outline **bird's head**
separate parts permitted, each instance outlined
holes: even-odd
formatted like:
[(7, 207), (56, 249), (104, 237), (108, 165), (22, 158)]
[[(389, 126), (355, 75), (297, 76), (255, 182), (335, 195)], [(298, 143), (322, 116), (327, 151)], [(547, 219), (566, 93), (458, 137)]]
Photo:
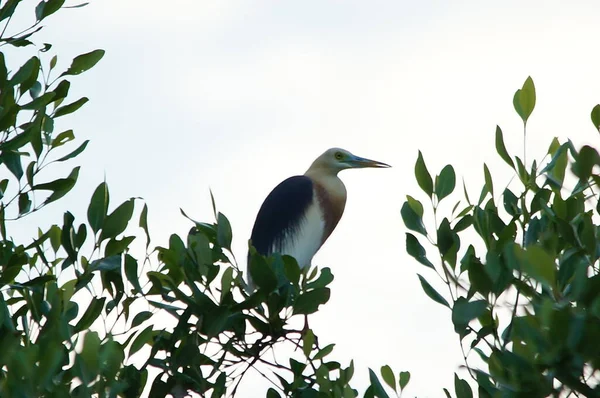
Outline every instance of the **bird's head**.
[(326, 170), (335, 174), (342, 170), (353, 168), (365, 168), (369, 167), (376, 168), (384, 168), (391, 167), (390, 165), (377, 161), (360, 157), (353, 154), (346, 150), (339, 148), (331, 148), (326, 151), (314, 161), (309, 170), (314, 169)]

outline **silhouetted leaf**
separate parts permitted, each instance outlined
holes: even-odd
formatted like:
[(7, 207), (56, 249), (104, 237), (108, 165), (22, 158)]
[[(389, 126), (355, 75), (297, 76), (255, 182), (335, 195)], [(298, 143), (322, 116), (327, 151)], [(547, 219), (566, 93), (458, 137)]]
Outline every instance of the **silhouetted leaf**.
[(437, 292), (421, 275), (417, 274), (419, 278), (422, 287), (425, 293), (433, 300), (449, 308), (451, 308), (446, 300), (446, 299)]
[(93, 297), (82, 317), (74, 327), (74, 332), (77, 333), (84, 330), (88, 329), (93, 323), (100, 315), (104, 307), (104, 304), (106, 300), (106, 297), (99, 298)]
[(310, 314), (316, 312), (318, 309), (319, 305), (325, 304), (329, 300), (330, 294), (330, 288), (318, 288), (313, 290), (306, 292), (298, 296), (293, 306), (293, 314)]
[(399, 385), (401, 390), (403, 390), (408, 384), (410, 380), (411, 375), (410, 372), (406, 371), (401, 371), (399, 377)]
[(451, 165), (446, 165), (442, 170), (438, 178), (436, 178), (435, 192), (439, 202), (454, 191), (456, 183), (456, 177), (454, 169)]
[(94, 51), (80, 55), (74, 58), (71, 65), (61, 76), (70, 75), (77, 75), (86, 71), (90, 69), (94, 66), (101, 60), (105, 53), (105, 50), (94, 50)]
[(418, 157), (415, 166), (415, 176), (417, 180), (418, 184), (421, 188), (427, 195), (431, 197), (433, 193), (433, 183), (431, 175), (428, 171), (421, 152), (419, 151)]
[(509, 154), (508, 153), (503, 139), (503, 135), (502, 131), (498, 125), (496, 128), (496, 136), (495, 143), (497, 152), (504, 161), (512, 168), (514, 168), (514, 164)]
[(600, 104), (597, 104), (593, 109), (591, 113), (591, 119), (594, 126), (596, 130), (600, 131)]
[(105, 219), (100, 237), (100, 241), (116, 237), (125, 230), (132, 216), (134, 208), (134, 199), (129, 199), (119, 206), (110, 214)]
[(383, 379), (385, 383), (389, 386), (395, 391), (397, 391), (396, 382), (395, 376), (390, 366), (386, 365), (381, 367), (381, 374)]
[(401, 215), (404, 223), (407, 228), (422, 234), (426, 236), (428, 231), (426, 231), (421, 218), (411, 207), (408, 202), (405, 202), (401, 209)]
[(433, 264), (427, 259), (425, 250), (416, 237), (410, 233), (406, 233), (406, 249), (407, 253), (417, 260), (420, 263), (430, 268), (435, 269)]
[(109, 193), (107, 184), (103, 182), (96, 188), (92, 196), (87, 212), (87, 218), (90, 226), (96, 234), (102, 227), (107, 214), (109, 202)]

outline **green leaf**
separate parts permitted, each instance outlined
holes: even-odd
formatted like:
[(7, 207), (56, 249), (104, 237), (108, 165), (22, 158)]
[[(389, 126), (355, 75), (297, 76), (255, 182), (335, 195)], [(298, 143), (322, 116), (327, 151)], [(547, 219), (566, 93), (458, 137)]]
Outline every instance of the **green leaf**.
[(508, 165), (514, 169), (516, 167), (515, 166), (506, 149), (506, 147), (504, 144), (504, 138), (502, 135), (502, 131), (500, 128), (500, 126), (496, 126), (496, 151), (500, 156)]
[(395, 376), (390, 366), (386, 365), (381, 367), (381, 374), (383, 379), (385, 383), (389, 386), (395, 391), (397, 391), (396, 382)]
[(594, 126), (596, 130), (600, 131), (600, 104), (597, 104), (593, 109), (591, 113), (591, 119)]
[(307, 315), (313, 313), (317, 311), (319, 306), (326, 303), (330, 297), (330, 288), (318, 288), (310, 291), (305, 292), (298, 296), (293, 306), (293, 314), (303, 314)]
[(322, 269), (320, 274), (318, 278), (314, 281), (307, 284), (307, 289), (315, 289), (324, 287), (328, 285), (333, 281), (334, 277), (332, 273), (331, 272), (330, 268), (326, 267)]
[(222, 213), (218, 213), (217, 222), (217, 241), (220, 246), (229, 250), (231, 249), (232, 235), (232, 231), (231, 226), (228, 220)]
[(431, 197), (433, 193), (433, 183), (431, 175), (428, 171), (421, 152), (420, 150), (418, 156), (415, 166), (415, 176), (419, 185), (423, 191)]
[(93, 297), (85, 312), (82, 317), (74, 327), (74, 333), (78, 333), (89, 328), (99, 316), (103, 310), (106, 297), (99, 298)]
[(303, 337), (303, 352), (307, 359), (308, 358), (312, 350), (313, 345), (315, 341), (315, 337), (314, 334), (311, 329), (308, 329), (305, 333)]
[(140, 214), (139, 222), (139, 226), (144, 230), (146, 237), (146, 248), (148, 248), (150, 243), (150, 237), (149, 233), (147, 220), (148, 210), (147, 204), (144, 203), (144, 206)]
[(62, 132), (55, 137), (52, 141), (51, 146), (52, 148), (56, 148), (61, 146), (70, 141), (74, 140), (75, 137), (73, 133), (73, 130), (67, 130), (63, 132)]
[[(530, 246), (525, 251), (524, 261), (521, 262), (522, 270), (534, 278), (546, 284), (550, 287), (556, 287), (556, 265), (554, 259), (542, 248), (538, 246)], [(522, 253), (522, 249), (517, 246), (514, 246), (518, 253)]]
[(223, 302), (224, 297), (230, 292), (233, 279), (233, 268), (231, 267), (227, 267), (223, 273), (221, 281), (221, 297), (220, 301)]
[(334, 348), (335, 344), (330, 344), (326, 346), (318, 351), (313, 358), (313, 360), (321, 360), (332, 352)]
[(273, 271), (262, 256), (257, 254), (251, 256), (250, 260), (249, 271), (251, 277), (254, 283), (260, 288), (264, 290), (269, 292), (273, 290), (277, 287), (277, 279)]
[(399, 385), (401, 390), (403, 390), (408, 384), (410, 380), (411, 375), (410, 372), (406, 371), (401, 371), (399, 377)]
[(129, 199), (123, 203), (107, 216), (104, 223), (100, 237), (100, 241), (116, 237), (125, 230), (132, 216), (134, 208), (134, 199)]
[(73, 187), (78, 179), (78, 175), (80, 167), (76, 166), (66, 178), (54, 180), (54, 181), (47, 183), (38, 184), (33, 187), (34, 190), (49, 190), (53, 191), (51, 195), (47, 198), (44, 203), (48, 204), (61, 198), (69, 192)]
[(94, 66), (101, 60), (105, 53), (105, 50), (94, 50), (94, 51), (80, 55), (74, 58), (70, 67), (60, 76), (71, 75), (78, 75), (90, 69)]
[(385, 391), (379, 380), (376, 375), (374, 371), (369, 368), (369, 377), (371, 385), (372, 391), (375, 397), (384, 398), (389, 398), (389, 396)]
[(438, 303), (450, 308), (450, 307), (446, 299), (437, 292), (421, 275), (417, 274), (419, 278), (422, 287), (425, 293), (433, 300)]
[(520, 210), (518, 206), (518, 199), (510, 189), (507, 187), (503, 193), (503, 204), (505, 209), (509, 215), (514, 216), (520, 214)]
[(424, 211), (422, 203), (411, 196), (407, 194), (406, 198), (408, 203), (411, 208), (418, 216), (422, 218)]
[(36, 8), (36, 16), (38, 21), (40, 21), (51, 15), (60, 9), (64, 5), (65, 0), (48, 0), (40, 2)]
[(417, 260), (420, 263), (430, 268), (435, 269), (434, 265), (427, 259), (426, 255), (426, 251), (415, 236), (410, 233), (406, 233), (406, 249), (407, 253)]
[(152, 336), (153, 329), (153, 325), (149, 325), (142, 331), (141, 331), (133, 341), (130, 347), (128, 355), (130, 357), (135, 353), (140, 350), (143, 346), (151, 340)]
[(86, 140), (76, 149), (70, 153), (56, 160), (56, 162), (62, 162), (68, 160), (77, 156), (84, 151), (90, 140)]
[(271, 388), (269, 388), (266, 395), (266, 398), (281, 398), (281, 396), (275, 389)]
[(32, 203), (27, 192), (24, 192), (19, 195), (18, 203), (19, 211), (19, 216), (29, 212), (31, 209), (31, 203)]
[(125, 254), (125, 259), (124, 264), (125, 272), (127, 279), (132, 285), (137, 293), (142, 291), (139, 281), (138, 272), (138, 264), (136, 259), (129, 254)]
[(139, 326), (141, 324), (152, 317), (153, 313), (149, 311), (142, 311), (135, 315), (132, 322), (131, 327), (132, 328)]
[(107, 214), (109, 202), (109, 192), (107, 184), (103, 182), (96, 188), (92, 196), (87, 212), (87, 218), (90, 226), (96, 234), (102, 227)]
[(513, 101), (514, 108), (522, 119), (525, 125), (529, 117), (533, 111), (536, 103), (536, 96), (535, 87), (532, 79), (529, 76), (524, 83), (521, 89), (517, 90), (514, 96)]
[(489, 170), (486, 164), (484, 162), (484, 177), (485, 183), (487, 190), (492, 196), (492, 199), (494, 195), (493, 188), (493, 182), (490, 171)]
[(54, 114), (54, 118), (57, 118), (65, 115), (70, 114), (76, 111), (89, 101), (88, 97), (83, 97), (72, 103), (62, 106), (55, 110)]
[(438, 201), (440, 201), (454, 191), (456, 183), (456, 177), (454, 169), (451, 165), (446, 165), (442, 170), (440, 174), (436, 179), (435, 190), (436, 196), (438, 197)]
[(409, 202), (405, 202), (401, 209), (401, 215), (404, 223), (407, 228), (414, 231), (426, 236), (427, 232), (423, 224), (422, 219), (413, 209), (410, 205)]
[(468, 383), (464, 380), (460, 379), (455, 372), (454, 384), (455, 382), (455, 389), (456, 397), (459, 398), (473, 398), (473, 394), (471, 388)]
[(487, 302), (484, 300), (477, 300), (470, 303), (465, 297), (459, 297), (455, 302), (452, 311), (452, 320), (455, 325), (467, 325), (471, 320), (475, 319), (484, 314), (487, 308)]

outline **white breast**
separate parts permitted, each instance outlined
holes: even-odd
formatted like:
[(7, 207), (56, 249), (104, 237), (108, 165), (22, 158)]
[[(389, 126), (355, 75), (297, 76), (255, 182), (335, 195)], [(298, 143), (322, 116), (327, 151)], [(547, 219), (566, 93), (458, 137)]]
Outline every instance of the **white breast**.
[(303, 268), (310, 266), (313, 257), (322, 245), (325, 226), (324, 219), (320, 208), (318, 205), (318, 201), (314, 201), (310, 206), (306, 213), (304, 218), (298, 228), (291, 232), (286, 236), (282, 245), (280, 248), (273, 248), (273, 251), (293, 256), (297, 261), (300, 267)]

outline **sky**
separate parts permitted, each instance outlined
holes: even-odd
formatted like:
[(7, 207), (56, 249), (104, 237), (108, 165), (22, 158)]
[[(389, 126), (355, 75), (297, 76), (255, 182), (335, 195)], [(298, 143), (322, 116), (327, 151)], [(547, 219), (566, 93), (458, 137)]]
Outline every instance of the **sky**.
[[(27, 220), (18, 232), (26, 236), (38, 226), (61, 222), (65, 209), (82, 218), (94, 188), (106, 177), (113, 205), (132, 197), (143, 197), (150, 207), (149, 224), (154, 245), (166, 245), (170, 233), (186, 234), (191, 224), (179, 214), (182, 207), (193, 219), (212, 221), (209, 188), (214, 194), (218, 208), (233, 225), (235, 255), (243, 260), (254, 218), (264, 198), (282, 179), (304, 172), (316, 157), (330, 147), (341, 147), (361, 156), (392, 164), (392, 169), (351, 170), (340, 173), (349, 193), (344, 216), (331, 237), (315, 257), (313, 264), (330, 267), (335, 275), (330, 302), (311, 318), (311, 325), (323, 343), (337, 343), (332, 357), (346, 364), (352, 357), (356, 363), (355, 383), (363, 392), (368, 378), (367, 369), (389, 364), (395, 371), (408, 370), (413, 375), (406, 396), (440, 397), (444, 386), (450, 388), (463, 360), (448, 310), (428, 299), (422, 291), (416, 273), (420, 273), (440, 289), (436, 276), (405, 254), (405, 231), (399, 212), (407, 193), (425, 202), (412, 173), (419, 149), (433, 174), (450, 162), (473, 197), (478, 194), (483, 180), (483, 162), (487, 163), (498, 184), (508, 184), (512, 174), (494, 150), (494, 127), (501, 125), (509, 152), (522, 155), (522, 124), (511, 103), (514, 93), (530, 75), (537, 89), (537, 106), (529, 121), (527, 138), (528, 158), (542, 158), (553, 136), (572, 139), (577, 146), (597, 143), (598, 134), (590, 122), (591, 107), (600, 102), (598, 2), (526, 1), (355, 1), (333, 0), (280, 1), (102, 0), (79, 9), (64, 10), (49, 19), (38, 40), (54, 43), (50, 54), (59, 53), (58, 68), (67, 68), (73, 56), (98, 48), (106, 49), (105, 58), (91, 71), (73, 80), (73, 98), (83, 94), (91, 99), (83, 109), (61, 123), (74, 129), (78, 140), (91, 139), (88, 149), (77, 159), (82, 168), (78, 185), (67, 197)], [(260, 378), (250, 378), (243, 383), (241, 397), (267, 390)], [(447, 211), (462, 196), (458, 190), (440, 211)]]

